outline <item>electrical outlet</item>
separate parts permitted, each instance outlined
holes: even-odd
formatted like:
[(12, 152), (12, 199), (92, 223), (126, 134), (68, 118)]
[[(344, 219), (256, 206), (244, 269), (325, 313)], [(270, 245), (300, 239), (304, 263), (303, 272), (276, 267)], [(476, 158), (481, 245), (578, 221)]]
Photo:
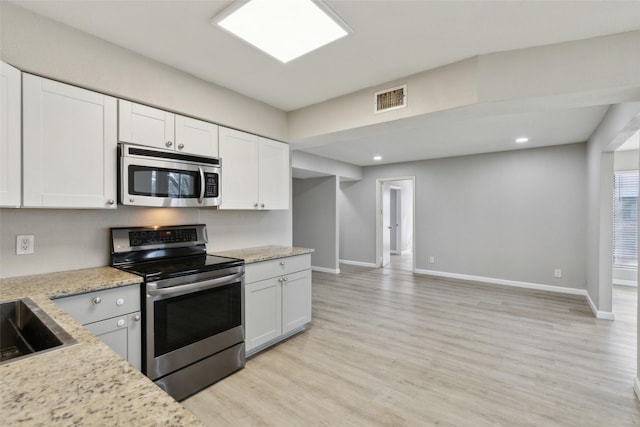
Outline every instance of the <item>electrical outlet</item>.
[(562, 270), (560, 269), (555, 269), (554, 272), (554, 277), (557, 278), (562, 278)]
[(430, 264), (434, 264), (435, 262), (435, 258), (434, 256), (430, 256), (429, 258), (429, 262)]
[(34, 254), (35, 235), (17, 235), (16, 242), (16, 255)]

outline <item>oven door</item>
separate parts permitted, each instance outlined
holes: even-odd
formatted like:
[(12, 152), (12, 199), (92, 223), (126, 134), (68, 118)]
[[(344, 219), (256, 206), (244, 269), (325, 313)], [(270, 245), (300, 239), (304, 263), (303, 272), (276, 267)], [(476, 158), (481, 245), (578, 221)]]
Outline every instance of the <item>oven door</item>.
[(143, 371), (150, 379), (155, 380), (191, 364), (244, 341), (244, 267), (235, 267), (216, 272), (215, 277), (203, 278), (201, 273), (178, 278), (179, 284), (169, 286), (161, 281), (146, 283), (146, 333)]
[[(171, 159), (167, 159), (139, 156), (130, 156), (121, 153), (119, 168), (120, 190), (120, 202), (125, 205), (167, 207), (194, 207), (217, 206), (220, 202), (220, 167), (216, 165)], [(136, 150), (144, 152), (157, 153), (154, 151), (141, 148), (126, 146), (120, 150)], [(197, 157), (182, 155), (184, 157)]]

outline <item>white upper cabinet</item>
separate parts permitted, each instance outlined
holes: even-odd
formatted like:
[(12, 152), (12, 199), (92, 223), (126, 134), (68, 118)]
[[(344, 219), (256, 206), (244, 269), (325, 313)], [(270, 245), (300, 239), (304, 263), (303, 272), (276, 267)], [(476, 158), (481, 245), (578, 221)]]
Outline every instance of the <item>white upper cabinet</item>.
[(212, 157), (218, 157), (218, 126), (211, 123), (174, 114), (166, 111), (120, 99), (118, 103), (119, 115), (119, 141), (161, 148)]
[(143, 145), (174, 149), (174, 114), (158, 109), (138, 104), (123, 100), (118, 100), (119, 120), (119, 141)]
[(116, 208), (117, 194), (117, 103), (115, 98), (73, 86), (23, 73), (23, 207), (81, 208)]
[(265, 209), (289, 209), (289, 203), (290, 170), (289, 153), (289, 148), (288, 144), (275, 141), (260, 137), (258, 142), (259, 174), (259, 198), (260, 208)]
[(3, 62), (0, 62), (0, 207), (19, 207), (21, 202), (21, 74), (19, 70)]
[(222, 162), (222, 201), (220, 209), (289, 209), (290, 179), (289, 148), (287, 144), (231, 129), (220, 127), (219, 145)]
[(220, 126), (219, 144), (222, 169), (221, 190), (221, 201), (220, 209), (258, 209), (258, 136), (226, 128)]
[(200, 155), (212, 157), (218, 157), (218, 126), (212, 123), (207, 122), (187, 117), (176, 115), (175, 120), (175, 142), (177, 150)]

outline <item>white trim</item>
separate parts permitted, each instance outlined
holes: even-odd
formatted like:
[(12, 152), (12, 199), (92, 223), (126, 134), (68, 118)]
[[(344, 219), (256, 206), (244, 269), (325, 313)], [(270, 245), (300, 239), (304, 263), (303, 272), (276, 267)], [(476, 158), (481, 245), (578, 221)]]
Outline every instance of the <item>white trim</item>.
[(611, 320), (615, 320), (615, 318), (614, 313), (610, 312), (600, 311), (598, 310), (590, 296), (586, 290), (585, 291), (585, 295), (588, 303), (590, 307), (596, 318), (601, 319)]
[(614, 320), (615, 316), (612, 312), (599, 311), (593, 302), (590, 296), (586, 290), (566, 287), (555, 286), (510, 280), (478, 276), (421, 269), (415, 269), (413, 273), (440, 277), (473, 281), (498, 285), (507, 286), (551, 292), (575, 295), (581, 295), (585, 297), (595, 317), (601, 319)]
[(616, 285), (624, 286), (637, 287), (637, 282), (632, 280), (617, 279), (613, 279), (613, 284)]
[(321, 267), (313, 266), (311, 266), (311, 270), (314, 271), (323, 272), (327, 273), (338, 274), (340, 273), (340, 269), (333, 269)]
[(358, 266), (375, 268), (379, 267), (374, 263), (371, 263), (355, 261), (347, 260), (340, 259), (339, 262), (341, 264), (351, 265)]
[(637, 398), (640, 400), (640, 379), (636, 376), (634, 379), (633, 387)]

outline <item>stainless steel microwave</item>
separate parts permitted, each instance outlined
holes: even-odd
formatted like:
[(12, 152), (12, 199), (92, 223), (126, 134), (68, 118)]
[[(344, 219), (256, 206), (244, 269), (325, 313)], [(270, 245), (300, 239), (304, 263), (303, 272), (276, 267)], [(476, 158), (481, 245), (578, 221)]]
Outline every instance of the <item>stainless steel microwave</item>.
[(222, 161), (218, 158), (187, 154), (168, 150), (130, 144), (120, 143), (118, 147), (118, 157), (119, 197), (120, 203), (126, 205), (160, 207), (205, 207), (218, 206), (221, 200), (220, 175)]

